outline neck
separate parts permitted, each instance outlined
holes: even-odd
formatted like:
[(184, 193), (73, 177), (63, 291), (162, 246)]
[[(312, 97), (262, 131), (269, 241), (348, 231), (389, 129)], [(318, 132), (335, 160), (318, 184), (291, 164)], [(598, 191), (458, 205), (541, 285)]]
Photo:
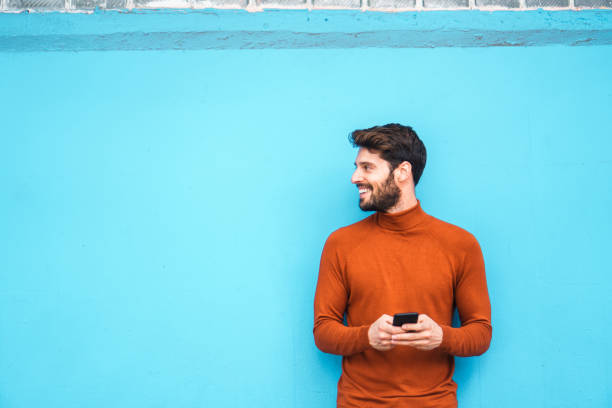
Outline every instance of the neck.
[(416, 197), (414, 191), (408, 192), (402, 192), (399, 199), (397, 204), (385, 212), (391, 214), (407, 210), (414, 207), (418, 202)]

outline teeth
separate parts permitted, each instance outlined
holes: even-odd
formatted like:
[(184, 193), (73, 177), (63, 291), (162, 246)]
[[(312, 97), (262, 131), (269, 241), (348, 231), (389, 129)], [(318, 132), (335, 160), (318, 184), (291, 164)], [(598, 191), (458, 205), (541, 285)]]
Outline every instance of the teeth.
[(358, 189), (359, 193), (364, 193), (368, 191), (368, 189), (359, 189), (359, 191)]

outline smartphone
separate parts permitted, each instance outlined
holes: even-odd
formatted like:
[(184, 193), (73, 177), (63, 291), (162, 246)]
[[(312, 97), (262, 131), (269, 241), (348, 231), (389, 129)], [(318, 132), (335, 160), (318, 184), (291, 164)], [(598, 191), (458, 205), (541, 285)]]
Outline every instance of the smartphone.
[(393, 326), (402, 326), (403, 324), (410, 323), (417, 323), (419, 314), (417, 313), (399, 313), (394, 315), (393, 320)]

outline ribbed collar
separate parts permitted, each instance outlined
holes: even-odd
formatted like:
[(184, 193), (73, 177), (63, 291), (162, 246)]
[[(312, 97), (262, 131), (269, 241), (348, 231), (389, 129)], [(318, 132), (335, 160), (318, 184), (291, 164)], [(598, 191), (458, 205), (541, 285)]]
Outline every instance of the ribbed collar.
[(420, 201), (417, 200), (417, 204), (409, 209), (403, 211), (390, 214), (391, 213), (376, 212), (374, 216), (375, 222), (382, 228), (394, 231), (405, 231), (409, 230), (426, 219), (427, 215), (422, 209), (420, 205)]

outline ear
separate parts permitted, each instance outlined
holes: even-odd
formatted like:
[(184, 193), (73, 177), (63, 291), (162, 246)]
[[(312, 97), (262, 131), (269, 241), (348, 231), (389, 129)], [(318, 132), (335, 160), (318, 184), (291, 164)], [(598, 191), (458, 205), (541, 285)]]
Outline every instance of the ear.
[(404, 184), (413, 181), (412, 170), (411, 162), (404, 161), (396, 167), (395, 171), (395, 179), (397, 183)]

